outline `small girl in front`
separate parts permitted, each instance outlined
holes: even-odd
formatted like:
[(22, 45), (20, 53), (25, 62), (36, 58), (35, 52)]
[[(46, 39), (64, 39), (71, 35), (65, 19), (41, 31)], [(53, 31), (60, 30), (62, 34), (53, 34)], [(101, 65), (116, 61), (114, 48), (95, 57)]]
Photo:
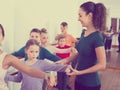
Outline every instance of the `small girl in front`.
[[(26, 44), (25, 51), (28, 57), (28, 58), (29, 59), (24, 62), (25, 64), (34, 68), (37, 68), (41, 70), (46, 72), (49, 71), (56, 71), (63, 72), (65, 71), (67, 67), (66, 65), (56, 64), (49, 63), (47, 60), (38, 60), (37, 58), (39, 54), (40, 47), (38, 42), (36, 40), (30, 39)], [(36, 78), (29, 76), (26, 74), (22, 72), (18, 72), (18, 73), (17, 75), (13, 75), (7, 74), (5, 78), (6, 81), (8, 81), (21, 82), (22, 81), (21, 89), (19, 90), (42, 90), (43, 83), (44, 79), (40, 78)]]

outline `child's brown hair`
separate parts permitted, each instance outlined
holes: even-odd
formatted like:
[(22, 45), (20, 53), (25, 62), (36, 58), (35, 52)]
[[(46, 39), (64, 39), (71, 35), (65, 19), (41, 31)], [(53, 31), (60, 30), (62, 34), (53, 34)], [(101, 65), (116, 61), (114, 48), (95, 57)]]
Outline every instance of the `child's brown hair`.
[(25, 47), (27, 50), (31, 45), (35, 45), (39, 46), (40, 49), (39, 43), (35, 40), (33, 39), (31, 39), (27, 41)]
[(62, 39), (66, 38), (66, 36), (62, 34), (58, 34), (60, 35), (56, 36), (55, 40), (56, 40), (60, 41), (58, 40)]

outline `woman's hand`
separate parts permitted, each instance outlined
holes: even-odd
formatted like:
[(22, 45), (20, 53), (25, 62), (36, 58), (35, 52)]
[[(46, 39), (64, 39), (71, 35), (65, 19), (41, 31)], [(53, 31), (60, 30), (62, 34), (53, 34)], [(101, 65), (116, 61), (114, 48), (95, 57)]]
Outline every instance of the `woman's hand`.
[(70, 67), (69, 69), (69, 64), (65, 71), (66, 73), (66, 74), (71, 72)]
[[(80, 71), (79, 71), (75, 69), (74, 70), (70, 64), (67, 69), (67, 70), (66, 74), (69, 75), (80, 75)], [(69, 71), (68, 72), (68, 70), (69, 70)]]

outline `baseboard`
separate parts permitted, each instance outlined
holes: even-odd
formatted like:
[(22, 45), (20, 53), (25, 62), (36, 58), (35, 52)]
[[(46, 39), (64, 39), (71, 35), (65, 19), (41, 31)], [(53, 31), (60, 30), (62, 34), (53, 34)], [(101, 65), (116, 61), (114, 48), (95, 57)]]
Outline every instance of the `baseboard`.
[(112, 45), (112, 48), (118, 48), (118, 45)]

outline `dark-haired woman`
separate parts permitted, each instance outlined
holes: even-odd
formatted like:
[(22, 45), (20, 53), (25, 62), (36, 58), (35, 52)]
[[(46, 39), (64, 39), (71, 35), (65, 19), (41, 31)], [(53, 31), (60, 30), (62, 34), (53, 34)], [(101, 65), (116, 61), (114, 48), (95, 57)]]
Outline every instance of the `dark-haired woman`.
[(74, 69), (71, 67), (70, 66), (71, 71), (72, 72), (67, 74), (69, 75), (76, 75), (75, 84), (75, 90), (100, 90), (101, 84), (100, 78), (98, 72), (100, 70), (105, 69), (106, 65), (106, 58), (104, 46), (103, 37), (101, 33), (102, 32), (105, 30), (106, 30), (106, 10), (105, 6), (102, 3), (86, 2), (80, 6), (78, 16), (79, 16), (79, 20), (84, 28), (85, 26), (86, 28), (86, 30), (82, 31), (85, 33), (82, 33), (81, 37), (76, 46), (78, 53), (70, 57), (65, 60), (56, 62), (59, 63), (65, 63), (65, 61), (68, 62), (77, 59), (78, 63), (77, 67), (78, 68)]

